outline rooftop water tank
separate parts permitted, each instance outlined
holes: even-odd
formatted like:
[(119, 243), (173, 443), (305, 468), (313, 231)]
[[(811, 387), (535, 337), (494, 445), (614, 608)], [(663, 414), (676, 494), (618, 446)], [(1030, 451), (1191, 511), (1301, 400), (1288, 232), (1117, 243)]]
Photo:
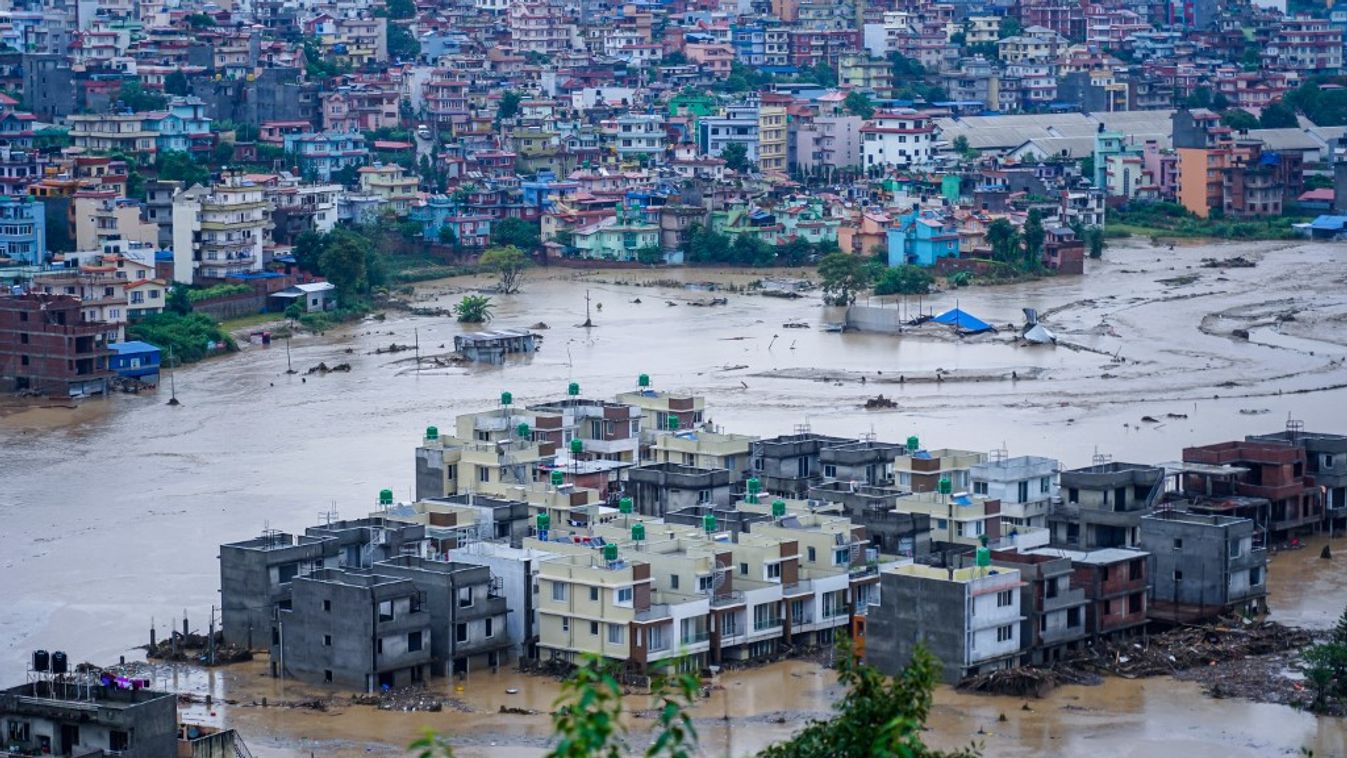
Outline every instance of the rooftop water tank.
[(780, 499), (777, 499), (773, 501), (771, 508), (772, 516), (775, 518), (783, 518), (786, 514), (786, 504), (784, 500)]
[(909, 455), (920, 448), (919, 438), (914, 435), (907, 438), (906, 445)]
[(549, 529), (550, 525), (550, 516), (545, 513), (541, 513), (536, 518), (536, 526), (539, 531), (545, 531)]
[(438, 429), (435, 425), (426, 427), (425, 435), (426, 439), (435, 440), (433, 439), (438, 439)]
[(379, 505), (391, 505), (393, 502), (393, 491), (390, 489), (381, 489), (379, 493)]
[(651, 383), (650, 376), (643, 373), (638, 376), (638, 386), (642, 388), (648, 388)]
[(33, 658), (32, 667), (35, 672), (45, 672), (49, 670), (50, 662), (50, 654), (45, 650), (37, 650), (33, 652)]
[(640, 542), (645, 540), (645, 528), (643, 524), (639, 522), (631, 527), (631, 537), (633, 541)]
[(981, 546), (976, 549), (976, 556), (975, 561), (977, 566), (983, 568), (990, 566), (991, 562), (990, 551), (986, 546)]
[(568, 395), (573, 397), (579, 395), (580, 391), (580, 385), (576, 382), (572, 382), (568, 384), (567, 393)]
[(603, 550), (603, 554), (606, 561), (611, 562), (618, 560), (618, 545), (614, 543), (609, 543), (604, 545)]
[(516, 435), (521, 438), (529, 438), (531, 435), (531, 429), (527, 423), (520, 422), (516, 427)]
[(513, 399), (512, 392), (506, 391), (501, 393), (500, 397), (500, 401), (501, 405), (506, 406), (512, 405)]
[(952, 491), (952, 483), (950, 479), (946, 478), (940, 478), (938, 485), (938, 490), (941, 495), (950, 495)]
[(761, 490), (761, 480), (755, 477), (747, 480), (747, 491), (751, 494), (758, 494)]
[(550, 476), (551, 485), (555, 487), (560, 486), (564, 483), (564, 473), (559, 470), (552, 470)]
[(717, 521), (715, 515), (710, 513), (708, 513), (703, 516), (703, 527), (705, 532), (712, 533), (716, 531), (717, 525)]
[(629, 497), (622, 497), (619, 501), (619, 512), (626, 514), (630, 514), (633, 509), (633, 500)]
[(667, 427), (669, 431), (675, 431), (679, 430), (681, 426), (681, 422), (678, 416), (674, 414), (669, 414), (667, 418)]
[(570, 443), (570, 450), (573, 455), (578, 455), (584, 452), (584, 443), (582, 439), (578, 438), (573, 438)]

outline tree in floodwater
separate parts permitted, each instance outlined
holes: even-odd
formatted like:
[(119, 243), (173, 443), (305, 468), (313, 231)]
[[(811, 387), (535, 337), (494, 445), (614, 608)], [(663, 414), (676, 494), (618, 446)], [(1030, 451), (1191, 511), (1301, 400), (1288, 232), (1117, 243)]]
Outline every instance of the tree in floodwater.
[(468, 323), (484, 323), (490, 321), (493, 316), (493, 307), (490, 297), (470, 294), (464, 296), (460, 302), (453, 306), (453, 311), (456, 315), (459, 322)]
[(511, 245), (488, 248), (479, 258), (479, 264), (484, 268), (495, 273), (499, 278), (497, 289), (503, 294), (512, 294), (518, 292), (523, 273), (531, 261), (519, 248)]
[(869, 268), (860, 256), (840, 252), (826, 255), (821, 261), (818, 268), (825, 300), (829, 305), (848, 306), (853, 303), (857, 295), (868, 287), (871, 280)]

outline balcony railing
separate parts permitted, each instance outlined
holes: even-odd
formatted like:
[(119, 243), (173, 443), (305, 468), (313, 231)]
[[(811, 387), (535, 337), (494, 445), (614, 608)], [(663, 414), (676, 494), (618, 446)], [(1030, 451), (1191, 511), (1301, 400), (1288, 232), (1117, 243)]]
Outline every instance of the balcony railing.
[(699, 631), (689, 634), (684, 634), (682, 637), (682, 641), (684, 645), (690, 645), (708, 641), (710, 637), (709, 631)]
[(783, 623), (781, 618), (770, 618), (772, 619), (760, 620), (754, 620), (754, 631), (765, 631), (781, 627)]

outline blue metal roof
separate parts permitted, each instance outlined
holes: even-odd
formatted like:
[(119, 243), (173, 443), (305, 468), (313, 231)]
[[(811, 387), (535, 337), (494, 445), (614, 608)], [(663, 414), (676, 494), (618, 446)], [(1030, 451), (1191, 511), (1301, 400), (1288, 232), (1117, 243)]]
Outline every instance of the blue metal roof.
[(976, 332), (989, 330), (993, 328), (987, 323), (956, 307), (937, 316), (933, 320), (939, 323), (953, 325), (962, 330)]
[(1347, 216), (1335, 215), (1320, 215), (1311, 222), (1310, 227), (1316, 230), (1335, 231), (1342, 230), (1347, 227)]
[(156, 352), (160, 352), (160, 348), (149, 343), (141, 341), (127, 341), (118, 343), (110, 343), (109, 348), (115, 351), (119, 354), (136, 354)]

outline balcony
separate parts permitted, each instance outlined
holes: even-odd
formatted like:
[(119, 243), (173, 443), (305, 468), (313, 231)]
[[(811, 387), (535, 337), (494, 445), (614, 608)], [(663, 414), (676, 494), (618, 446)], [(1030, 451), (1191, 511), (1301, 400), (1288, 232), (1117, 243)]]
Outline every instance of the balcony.
[(783, 622), (781, 618), (770, 618), (761, 620), (755, 619), (753, 627), (755, 632), (769, 631), (783, 627)]
[(703, 630), (699, 630), (695, 632), (682, 635), (682, 645), (693, 645), (709, 641), (710, 637), (709, 631)]
[(650, 606), (647, 610), (636, 612), (633, 620), (643, 623), (658, 621), (659, 620), (672, 618), (671, 610), (671, 606), (667, 604), (658, 604)]

